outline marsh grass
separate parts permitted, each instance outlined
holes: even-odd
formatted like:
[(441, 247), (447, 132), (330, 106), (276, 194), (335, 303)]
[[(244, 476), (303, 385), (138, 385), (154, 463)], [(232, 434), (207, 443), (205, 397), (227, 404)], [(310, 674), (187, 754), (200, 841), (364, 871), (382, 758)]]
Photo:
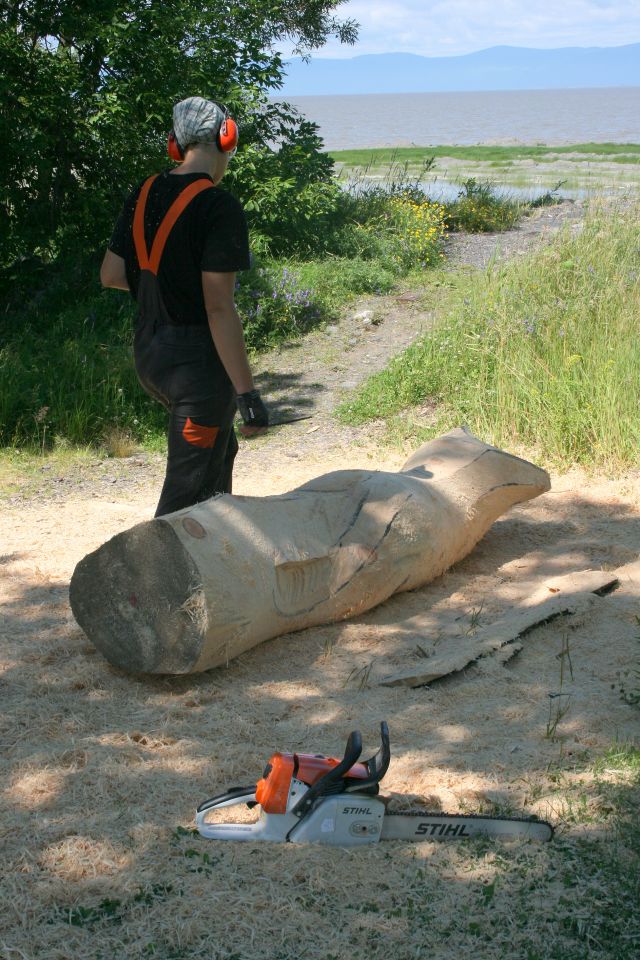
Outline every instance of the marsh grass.
[(384, 179), (392, 168), (404, 167), (407, 177), (416, 177), (427, 159), (430, 164), (428, 171), (421, 174), (422, 184), (429, 183), (432, 191), (442, 179), (450, 185), (462, 183), (469, 178), (487, 178), (496, 180), (503, 190), (523, 191), (521, 197), (526, 200), (528, 192), (551, 191), (561, 178), (563, 193), (594, 196), (604, 192), (627, 196), (637, 196), (640, 190), (640, 144), (600, 144), (586, 143), (559, 147), (518, 145), (506, 146), (479, 145), (418, 147), (349, 151), (332, 153), (343, 178), (351, 179), (357, 171), (366, 169), (371, 180)]
[(530, 203), (531, 209), (555, 205), (561, 202), (558, 192), (566, 183), (566, 179), (559, 181)]
[(540, 145), (536, 146), (522, 145), (503, 146), (493, 145), (439, 145), (433, 146), (367, 149), (340, 151), (331, 151), (332, 159), (348, 167), (386, 168), (392, 164), (398, 165), (407, 164), (411, 170), (414, 164), (421, 164), (432, 158), (448, 157), (462, 160), (486, 162), (512, 162), (519, 159), (552, 160), (556, 155), (579, 161), (589, 158), (604, 161), (616, 160), (625, 163), (640, 163), (640, 144), (596, 143), (581, 143), (572, 145), (554, 146)]
[[(503, 191), (499, 193), (492, 181), (472, 175), (456, 179), (459, 187), (457, 197), (452, 201), (442, 203), (428, 197), (424, 189), (435, 163), (435, 156), (423, 156), (413, 165), (409, 159), (399, 159), (405, 151), (399, 149), (389, 153), (386, 165), (379, 169), (372, 158), (362, 166), (350, 167), (346, 180), (350, 202), (353, 206), (353, 216), (358, 224), (373, 227), (372, 235), (378, 244), (385, 234), (412, 236), (414, 227), (421, 223), (407, 223), (397, 216), (398, 202), (416, 207), (431, 208), (431, 224), (441, 221), (447, 231), (485, 232), (506, 230), (514, 226), (529, 207), (528, 202), (520, 202)], [(397, 242), (388, 253), (396, 257)], [(413, 256), (413, 262), (426, 259)], [(427, 257), (426, 262), (434, 262), (434, 258)]]
[[(426, 438), (462, 422), (495, 444), (512, 448), (514, 444), (535, 449), (549, 462), (613, 469), (638, 465), (640, 445), (640, 346), (637, 335), (637, 318), (640, 313), (640, 247), (637, 236), (638, 205), (612, 209), (596, 205), (580, 230), (566, 231), (551, 244), (530, 255), (470, 277), (466, 283), (451, 291), (449, 302), (432, 334), (392, 361), (387, 370), (369, 379), (355, 397), (341, 406), (340, 417), (355, 424), (386, 416), (395, 440), (403, 440), (399, 412), (434, 399), (437, 405), (432, 425), (421, 433)], [(403, 416), (409, 432), (414, 432), (417, 419)]]

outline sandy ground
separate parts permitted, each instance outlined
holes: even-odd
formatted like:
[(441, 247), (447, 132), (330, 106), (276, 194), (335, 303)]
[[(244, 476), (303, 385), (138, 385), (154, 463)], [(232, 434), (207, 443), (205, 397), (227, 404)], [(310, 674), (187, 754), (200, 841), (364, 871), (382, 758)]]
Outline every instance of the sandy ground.
[[(615, 740), (626, 742), (638, 736), (637, 712), (622, 701), (619, 687), (625, 673), (637, 660), (640, 601), (640, 477), (596, 481), (576, 473), (554, 478), (553, 491), (500, 519), (469, 557), (429, 587), (393, 598), (363, 617), (269, 641), (225, 668), (187, 679), (132, 678), (115, 671), (97, 654), (74, 622), (67, 603), (68, 580), (79, 558), (115, 533), (152, 514), (156, 490), (8, 507), (2, 513), (2, 745), (2, 828), (5, 908), (0, 923), (1, 956), (36, 958), (144, 956), (149, 943), (164, 945), (155, 956), (265, 957), (295, 955), (295, 938), (283, 941), (281, 954), (253, 943), (256, 922), (276, 936), (283, 916), (307, 939), (317, 928), (330, 937), (332, 919), (300, 907), (290, 883), (292, 873), (318, 889), (338, 866), (348, 872), (350, 890), (365, 889), (375, 904), (382, 876), (395, 890), (406, 889), (416, 857), (439, 885), (443, 870), (465, 874), (459, 855), (427, 845), (384, 844), (363, 853), (234, 847), (189, 838), (186, 847), (175, 830), (192, 826), (195, 805), (231, 785), (256, 781), (274, 748), (339, 754), (352, 727), (362, 730), (367, 755), (375, 751), (379, 720), (389, 721), (394, 758), (385, 783), (388, 793), (419, 795), (429, 809), (538, 813), (571, 834), (563, 804), (541, 787), (550, 766), (561, 757), (595, 758)], [(419, 635), (422, 651), (436, 648), (441, 631), (466, 637), (479, 610), (479, 626), (490, 623), (560, 574), (588, 568), (618, 570), (620, 589), (598, 600), (591, 616), (554, 622), (527, 635), (522, 652), (505, 665), (492, 657), (428, 689), (388, 688), (377, 685), (374, 676), (416, 661), (420, 625), (428, 614), (432, 629)], [(277, 493), (318, 474), (341, 466), (398, 468), (401, 455), (380, 456), (361, 447), (302, 462), (282, 457), (257, 476), (243, 475), (237, 492)], [(134, 925), (100, 926), (96, 942), (87, 912), (111, 900), (133, 904), (140, 894), (160, 899)], [(205, 934), (214, 908), (217, 950), (188, 952)], [(384, 933), (384, 943), (396, 945), (395, 956), (422, 956), (420, 952), (402, 953), (403, 925)], [(359, 926), (348, 952), (360, 957), (365, 935)], [(249, 903), (257, 918), (239, 934)], [(325, 944), (306, 955), (330, 958)], [(204, 852), (221, 866), (209, 874)], [(257, 873), (258, 889), (241, 886)], [(489, 951), (482, 956), (519, 956)]]
[[(455, 930), (447, 942), (417, 933), (403, 911), (408, 897), (425, 898), (448, 915), (478, 911), (473, 884), (490, 881), (491, 857), (471, 860), (452, 845), (387, 843), (361, 851), (214, 844), (189, 835), (196, 804), (232, 785), (255, 782), (274, 749), (340, 754), (350, 730), (361, 729), (367, 756), (376, 750), (379, 720), (389, 721), (393, 761), (384, 785), (387, 793), (418, 795), (429, 809), (538, 813), (569, 837), (578, 830), (548, 781), (549, 770), (564, 757), (586, 765), (612, 744), (638, 738), (638, 713), (620, 696), (629, 670), (638, 664), (640, 597), (640, 474), (614, 479), (588, 477), (578, 471), (552, 478), (552, 491), (502, 517), (464, 561), (424, 589), (397, 596), (362, 617), (266, 641), (225, 668), (186, 678), (129, 677), (111, 668), (77, 627), (68, 605), (68, 581), (79, 559), (118, 532), (152, 516), (161, 479), (161, 459), (95, 464), (92, 486), (50, 479), (40, 493), (6, 499), (0, 517), (0, 686), (3, 701), (0, 841), (3, 865), (0, 957), (46, 960), (110, 957), (213, 958), (373, 958), (456, 957), (471, 945)], [(560, 575), (590, 568), (618, 571), (620, 588), (597, 601), (589, 616), (563, 618), (527, 634), (521, 652), (505, 664), (493, 656), (429, 688), (383, 687), (375, 679), (493, 622)], [(297, 425), (293, 442), (282, 431), (277, 442), (240, 449), (236, 493), (281, 493), (317, 475), (339, 468), (399, 469), (405, 456), (348, 435), (326, 434), (322, 418), (311, 426)], [(528, 955), (516, 941), (497, 941), (474, 955), (517, 959)], [(524, 851), (531, 872), (549, 870), (549, 853)]]

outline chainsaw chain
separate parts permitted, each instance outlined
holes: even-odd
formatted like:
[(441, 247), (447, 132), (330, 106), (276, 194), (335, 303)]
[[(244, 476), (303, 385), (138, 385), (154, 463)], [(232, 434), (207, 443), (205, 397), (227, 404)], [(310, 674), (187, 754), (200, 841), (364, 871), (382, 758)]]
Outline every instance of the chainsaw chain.
[(547, 821), (541, 819), (534, 815), (527, 817), (513, 817), (501, 815), (455, 813), (451, 813), (436, 811), (394, 811), (387, 808), (385, 812), (385, 816), (417, 817), (422, 818), (435, 817), (455, 819), (465, 819), (496, 820), (520, 823), (540, 823), (550, 826)]

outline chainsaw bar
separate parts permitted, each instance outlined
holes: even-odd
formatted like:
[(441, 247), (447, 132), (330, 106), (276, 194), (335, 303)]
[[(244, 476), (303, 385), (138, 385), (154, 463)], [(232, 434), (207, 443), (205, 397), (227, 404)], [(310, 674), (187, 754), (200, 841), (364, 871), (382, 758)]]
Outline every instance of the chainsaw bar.
[(548, 841), (552, 839), (554, 831), (550, 823), (534, 818), (527, 819), (473, 814), (464, 815), (435, 812), (420, 812), (396, 813), (387, 811), (384, 816), (380, 840), (449, 840), (480, 836), (501, 837), (514, 837)]

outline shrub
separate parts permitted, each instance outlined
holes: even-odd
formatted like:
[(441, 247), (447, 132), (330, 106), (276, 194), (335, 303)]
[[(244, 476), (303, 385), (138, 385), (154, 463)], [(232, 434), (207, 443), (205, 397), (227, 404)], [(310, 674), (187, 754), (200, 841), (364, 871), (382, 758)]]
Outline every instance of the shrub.
[(363, 224), (356, 222), (350, 222), (336, 230), (328, 240), (327, 245), (331, 255), (342, 259), (371, 260), (390, 257), (390, 238), (368, 224)]
[[(254, 220), (250, 241), (261, 262), (250, 271), (241, 274), (236, 296), (249, 350), (258, 351), (295, 338), (322, 319), (337, 317), (344, 304), (357, 295), (389, 292), (400, 275), (436, 262), (444, 229), (443, 207), (427, 201), (419, 186), (396, 173), (395, 180), (346, 193), (332, 176), (332, 161), (319, 152), (316, 129), (302, 122), (284, 141), (278, 153), (248, 145), (230, 171), (230, 181), (238, 193), (248, 191), (248, 216)], [(133, 369), (131, 349), (133, 302), (116, 292), (100, 290), (97, 277), (101, 251), (75, 258), (69, 250), (68, 262), (36, 258), (13, 265), (0, 274), (7, 296), (0, 324), (0, 373), (4, 385), (0, 401), (0, 444), (36, 444), (40, 449), (64, 439), (81, 444), (122, 437), (128, 442), (155, 441), (164, 428), (164, 411), (141, 391)], [(267, 259), (275, 249), (287, 253), (286, 263)]]
[(565, 180), (559, 180), (555, 186), (547, 190), (534, 200), (530, 201), (530, 205), (532, 209), (543, 207), (560, 204), (563, 201), (558, 192), (563, 185), (568, 181)]
[(420, 202), (407, 195), (389, 198), (388, 229), (395, 235), (394, 256), (404, 268), (425, 267), (436, 263), (441, 257), (441, 243), (445, 234), (445, 208), (440, 204), (427, 201)]
[(523, 208), (518, 202), (496, 194), (494, 185), (471, 178), (464, 182), (455, 202), (445, 204), (447, 228), (451, 230), (465, 230), (469, 232), (492, 232), (510, 229), (522, 215)]
[(239, 153), (225, 179), (224, 186), (233, 190), (241, 199), (249, 221), (254, 249), (264, 256), (297, 255), (314, 256), (324, 251), (327, 237), (341, 221), (336, 215), (341, 192), (333, 173), (333, 160), (323, 152), (316, 126), (303, 119), (294, 130), (288, 131), (277, 150), (251, 145)]

